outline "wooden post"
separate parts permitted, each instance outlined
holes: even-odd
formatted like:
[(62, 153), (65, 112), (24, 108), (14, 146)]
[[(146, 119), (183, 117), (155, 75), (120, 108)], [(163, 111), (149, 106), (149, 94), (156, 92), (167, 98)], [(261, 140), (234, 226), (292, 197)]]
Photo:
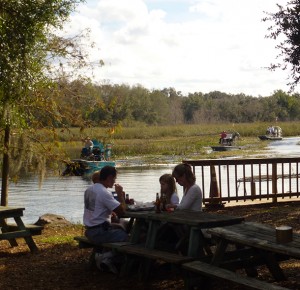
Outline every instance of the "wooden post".
[(218, 208), (223, 207), (223, 204), (221, 202), (220, 193), (216, 175), (216, 173), (214, 165), (210, 165), (210, 173), (211, 177), (210, 190), (210, 203), (205, 205), (211, 208)]
[[(277, 190), (277, 165), (278, 164), (274, 163), (272, 165), (272, 193), (275, 195), (277, 195), (278, 191)], [(277, 203), (277, 196), (273, 196), (273, 203)]]
[(256, 185), (254, 181), (251, 181), (251, 196), (253, 197), (252, 200), (252, 202), (255, 198), (256, 192)]
[(216, 176), (216, 173), (214, 165), (210, 165), (211, 182), (210, 187), (210, 197), (213, 198), (220, 198), (220, 195), (219, 188)]

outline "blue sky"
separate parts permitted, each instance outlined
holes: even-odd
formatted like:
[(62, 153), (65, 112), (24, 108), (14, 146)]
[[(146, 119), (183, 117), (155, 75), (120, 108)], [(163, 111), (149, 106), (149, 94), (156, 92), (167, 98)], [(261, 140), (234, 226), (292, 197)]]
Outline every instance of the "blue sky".
[(288, 92), (287, 81), (287, 72), (271, 72), (264, 68), (276, 61), (276, 55), (280, 52), (275, 49), (276, 41), (265, 38), (269, 24), (260, 21), (265, 15), (262, 11), (273, 12), (277, 11), (276, 4), (285, 4), (285, 0), (152, 0), (89, 0), (80, 5), (65, 28), (67, 34), (74, 34), (85, 28), (91, 28), (91, 37), (95, 44), (95, 48), (90, 50), (90, 58), (94, 61), (102, 59), (106, 65), (94, 71), (93, 79), (99, 83), (107, 82), (115, 84), (141, 85), (149, 89), (160, 89), (172, 87), (185, 94), (196, 92), (206, 93), (216, 90), (232, 94), (241, 93), (254, 96), (267, 96), (280, 89)]

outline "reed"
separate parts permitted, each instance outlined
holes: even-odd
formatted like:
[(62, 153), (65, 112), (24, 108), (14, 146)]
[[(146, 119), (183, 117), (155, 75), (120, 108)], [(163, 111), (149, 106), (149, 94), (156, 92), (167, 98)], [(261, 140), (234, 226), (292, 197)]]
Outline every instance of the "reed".
[[(131, 156), (148, 156), (156, 155), (177, 156), (193, 158), (219, 158), (225, 156), (237, 155), (236, 151), (230, 152), (210, 152), (210, 146), (217, 145), (220, 137), (220, 132), (224, 130), (229, 132), (236, 131), (240, 133), (241, 137), (238, 142), (238, 146), (243, 146), (243, 150), (238, 151), (240, 154), (247, 155), (256, 154), (265, 148), (268, 143), (260, 141), (257, 136), (264, 134), (267, 127), (272, 124), (259, 122), (261, 123), (225, 124), (196, 124), (172, 126), (151, 126), (121, 127), (115, 129), (114, 134), (106, 128), (90, 128), (80, 131), (76, 128), (72, 128), (70, 131), (58, 132), (59, 137), (67, 154), (71, 158), (78, 158), (84, 137), (89, 136), (93, 139), (97, 139), (105, 144), (112, 144), (113, 158), (121, 158)], [(279, 124), (283, 131), (284, 136), (294, 136), (300, 134), (300, 127), (298, 121)]]

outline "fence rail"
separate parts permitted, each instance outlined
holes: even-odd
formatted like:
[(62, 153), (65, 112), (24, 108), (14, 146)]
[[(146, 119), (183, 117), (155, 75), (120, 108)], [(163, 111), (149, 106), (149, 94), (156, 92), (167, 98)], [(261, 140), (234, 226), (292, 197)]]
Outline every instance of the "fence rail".
[(292, 158), (261, 158), (239, 159), (185, 160), (181, 161), (191, 165), (196, 176), (198, 185), (202, 188), (203, 194), (203, 203), (208, 204), (222, 204), (222, 202), (270, 199), (274, 202), (277, 202), (277, 198), (283, 198), (299, 197), (299, 180), (300, 170), (299, 166), (300, 158)]

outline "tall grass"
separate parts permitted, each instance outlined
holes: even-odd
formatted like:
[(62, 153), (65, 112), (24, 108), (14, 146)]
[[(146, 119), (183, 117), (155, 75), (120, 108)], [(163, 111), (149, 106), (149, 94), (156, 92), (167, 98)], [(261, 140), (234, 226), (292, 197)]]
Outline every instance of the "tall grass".
[[(124, 127), (116, 128), (114, 133), (110, 134), (108, 128), (89, 128), (82, 131), (74, 127), (70, 131), (58, 132), (57, 133), (66, 151), (70, 158), (78, 158), (83, 144), (82, 139), (89, 135), (92, 139), (97, 139), (105, 144), (110, 143), (113, 147), (112, 151), (114, 158), (121, 158), (125, 156), (158, 155), (194, 156), (196, 158), (207, 158), (208, 147), (218, 145), (218, 141), (220, 136), (220, 132), (224, 130), (228, 132), (236, 131), (240, 133), (241, 137), (237, 144), (241, 146), (245, 146), (245, 149), (252, 151), (263, 149), (268, 143), (260, 141), (256, 136), (265, 134), (266, 129), (271, 123), (261, 123), (225, 124), (198, 124), (171, 126), (150, 126), (142, 125), (135, 127)], [(278, 124), (283, 130), (284, 137), (300, 135), (300, 127), (298, 122), (279, 123)], [(228, 152), (222, 153), (209, 153), (210, 158), (218, 158), (222, 154), (228, 156), (237, 153)]]

